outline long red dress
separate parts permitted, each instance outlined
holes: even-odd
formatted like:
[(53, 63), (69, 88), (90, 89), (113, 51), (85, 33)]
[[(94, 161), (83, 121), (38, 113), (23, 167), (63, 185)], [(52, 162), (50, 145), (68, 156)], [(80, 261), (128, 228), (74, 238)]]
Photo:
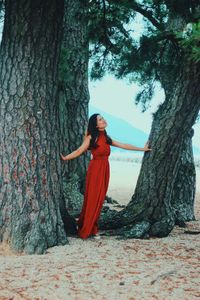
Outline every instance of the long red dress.
[(106, 143), (106, 138), (104, 134), (104, 131), (101, 131), (96, 144), (100, 146), (91, 150), (93, 158), (90, 160), (87, 172), (85, 189), (83, 206), (79, 217), (78, 224), (78, 233), (79, 237), (85, 239), (91, 235), (96, 235), (98, 231), (98, 225), (97, 223), (100, 216), (101, 211), (108, 187), (109, 180), (110, 176), (110, 170), (108, 158), (110, 154), (110, 145)]

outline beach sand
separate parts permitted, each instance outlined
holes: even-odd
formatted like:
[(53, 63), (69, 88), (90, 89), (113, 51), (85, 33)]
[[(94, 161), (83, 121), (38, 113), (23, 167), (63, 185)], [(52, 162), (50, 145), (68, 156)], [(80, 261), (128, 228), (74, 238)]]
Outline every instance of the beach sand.
[[(152, 299), (165, 300), (172, 299), (176, 300), (183, 299), (200, 299), (200, 235), (192, 235), (184, 233), (185, 228), (175, 227), (167, 238), (153, 238), (146, 240), (134, 239), (120, 240), (115, 237), (102, 236), (99, 241), (92, 238), (85, 240), (73, 237), (69, 237), (70, 244), (49, 249), (45, 255), (21, 255), (12, 253), (7, 245), (3, 244), (0, 247), (0, 300), (36, 299), (40, 300), (73, 299), (82, 300), (86, 299), (113, 300), (127, 299), (131, 300)], [(140, 168), (140, 164), (125, 162), (110, 161), (111, 167), (111, 175), (108, 195), (117, 200), (122, 204), (127, 204), (132, 196), (134, 187), (132, 183), (136, 183)], [(187, 229), (200, 230), (200, 192), (197, 188), (195, 207), (197, 221), (187, 223)], [(200, 172), (197, 170), (197, 183), (200, 183)]]

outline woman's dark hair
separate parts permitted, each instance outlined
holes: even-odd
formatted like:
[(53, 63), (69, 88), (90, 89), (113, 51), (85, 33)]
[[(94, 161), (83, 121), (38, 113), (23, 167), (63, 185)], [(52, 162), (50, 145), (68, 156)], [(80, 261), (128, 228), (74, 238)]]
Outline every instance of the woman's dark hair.
[[(101, 114), (95, 113), (89, 119), (87, 131), (87, 135), (91, 135), (91, 137), (89, 149), (91, 150), (93, 148), (97, 148), (98, 146), (96, 142), (97, 142), (97, 138), (99, 137), (99, 131), (97, 127), (97, 116)], [(104, 132), (106, 139), (107, 144), (112, 144), (112, 140), (107, 134), (106, 130), (104, 130)]]

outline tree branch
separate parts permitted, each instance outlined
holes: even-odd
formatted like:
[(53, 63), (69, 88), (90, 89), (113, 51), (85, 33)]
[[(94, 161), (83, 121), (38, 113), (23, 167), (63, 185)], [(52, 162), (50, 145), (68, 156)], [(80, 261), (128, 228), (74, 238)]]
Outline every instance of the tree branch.
[(117, 4), (123, 5), (127, 7), (128, 4), (128, 7), (136, 12), (140, 13), (141, 14), (151, 22), (153, 26), (155, 26), (158, 30), (163, 31), (164, 29), (164, 25), (157, 20), (153, 15), (153, 11), (148, 8), (147, 7), (140, 4), (135, 1), (131, 0), (127, 2), (128, 1), (123, 2), (125, 1), (114, 0), (110, 0), (108, 1)]
[(154, 18), (153, 13), (151, 10), (146, 9), (142, 7), (143, 6), (139, 4), (135, 2), (135, 3), (132, 4), (132, 8), (136, 11), (141, 14), (151, 22), (153, 26), (155, 26), (158, 30), (163, 31), (164, 29), (164, 28), (163, 24), (162, 24)]

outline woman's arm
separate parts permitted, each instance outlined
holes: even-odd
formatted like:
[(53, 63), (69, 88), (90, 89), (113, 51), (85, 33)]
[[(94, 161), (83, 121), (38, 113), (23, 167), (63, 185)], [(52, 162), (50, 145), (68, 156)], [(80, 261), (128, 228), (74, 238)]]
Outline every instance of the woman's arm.
[(153, 149), (148, 148), (148, 143), (145, 144), (144, 148), (137, 147), (133, 145), (129, 144), (121, 143), (117, 141), (113, 140), (112, 141), (112, 146), (118, 147), (124, 149), (128, 150), (143, 151), (148, 152), (146, 151), (150, 151)]
[(65, 156), (64, 157), (61, 153), (60, 155), (62, 160), (64, 160), (64, 161), (73, 159), (79, 156), (88, 149), (88, 148), (90, 144), (91, 135), (90, 137), (90, 135), (86, 137), (85, 138), (81, 146), (77, 149), (69, 154)]

